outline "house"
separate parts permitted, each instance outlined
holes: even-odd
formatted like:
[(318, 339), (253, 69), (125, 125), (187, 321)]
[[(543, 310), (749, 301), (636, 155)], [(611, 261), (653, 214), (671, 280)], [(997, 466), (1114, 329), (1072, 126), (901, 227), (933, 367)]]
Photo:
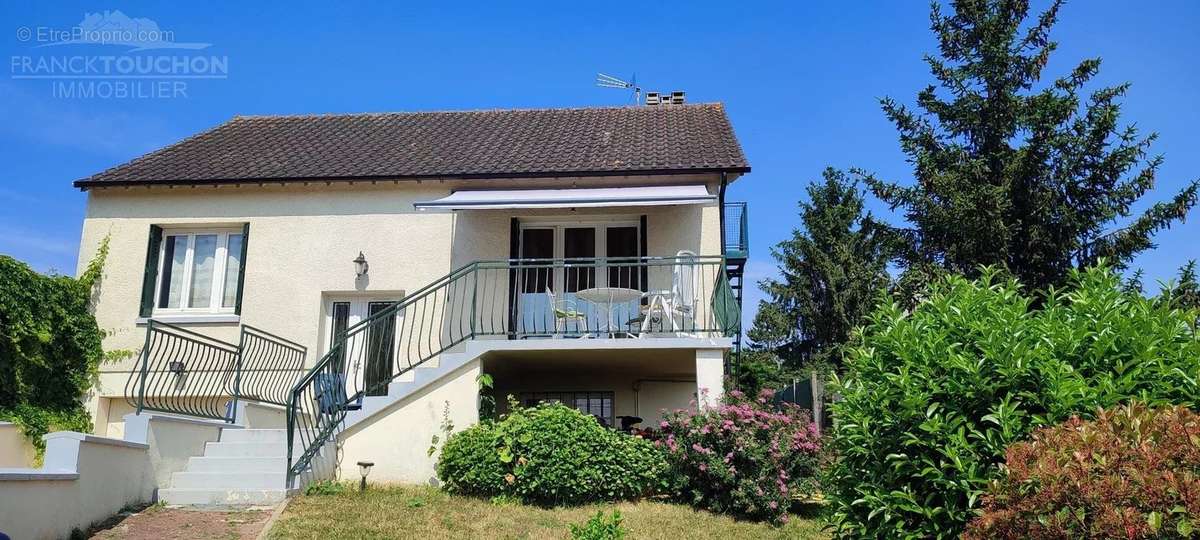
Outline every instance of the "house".
[(746, 205), (724, 200), (727, 186), (751, 170), (721, 104), (664, 104), (620, 107), (286, 116), (242, 116), (74, 184), (89, 195), (79, 258), (86, 265), (107, 238), (109, 254), (94, 310), (108, 349), (136, 351), (129, 359), (103, 366), (90, 404), (98, 435), (121, 437), (135, 414), (224, 422), (227, 434), (204, 446), (203, 454), (176, 463), (175, 477), (158, 495), (172, 503), (253, 501), (322, 476), (359, 477), (358, 461), (373, 462), (372, 480), (436, 482), (427, 449), (446, 421), (461, 430), (495, 407), (552, 400), (571, 405), (617, 430), (638, 421), (656, 424), (662, 410), (714, 403), (740, 344), (741, 274), (747, 251)]

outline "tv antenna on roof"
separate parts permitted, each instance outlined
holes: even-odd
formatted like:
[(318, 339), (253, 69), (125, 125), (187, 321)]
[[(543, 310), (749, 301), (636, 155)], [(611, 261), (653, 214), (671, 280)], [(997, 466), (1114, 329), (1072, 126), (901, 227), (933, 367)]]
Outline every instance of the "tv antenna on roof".
[(632, 76), (631, 81), (627, 81), (602, 73), (597, 73), (596, 83), (599, 87), (623, 89), (632, 90), (632, 100), (634, 104), (640, 104), (642, 91), (641, 87), (637, 85), (636, 74)]

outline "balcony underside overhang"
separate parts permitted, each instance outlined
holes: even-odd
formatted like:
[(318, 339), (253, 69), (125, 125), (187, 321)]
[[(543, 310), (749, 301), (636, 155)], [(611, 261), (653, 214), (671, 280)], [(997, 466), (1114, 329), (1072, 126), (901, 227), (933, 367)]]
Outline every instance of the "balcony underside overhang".
[(441, 199), (414, 203), (416, 209), (470, 210), (599, 207), (655, 206), (707, 204), (717, 201), (717, 196), (710, 194), (704, 185), (682, 185), (678, 186), (648, 186), (609, 188), (545, 189), (513, 190), (471, 190), (457, 191)]
[(579, 338), (507, 340), (503, 339), (475, 339), (471, 347), (477, 347), (485, 356), (494, 357), (519, 356), (525, 357), (534, 356), (560, 357), (569, 356), (590, 357), (594, 356), (598, 358), (613, 354), (632, 355), (646, 354), (651, 357), (656, 351), (673, 350), (690, 350), (705, 349), (728, 350), (733, 346), (731, 337), (648, 337), (639, 339), (607, 339)]

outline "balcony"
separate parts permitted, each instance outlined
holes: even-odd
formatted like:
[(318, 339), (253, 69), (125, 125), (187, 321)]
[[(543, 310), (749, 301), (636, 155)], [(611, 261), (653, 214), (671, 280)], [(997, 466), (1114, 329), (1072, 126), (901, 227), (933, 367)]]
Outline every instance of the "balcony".
[(724, 216), (722, 236), (723, 254), (731, 264), (740, 265), (744, 263), (748, 257), (749, 250), (748, 233), (748, 221), (747, 202), (726, 202), (724, 206)]

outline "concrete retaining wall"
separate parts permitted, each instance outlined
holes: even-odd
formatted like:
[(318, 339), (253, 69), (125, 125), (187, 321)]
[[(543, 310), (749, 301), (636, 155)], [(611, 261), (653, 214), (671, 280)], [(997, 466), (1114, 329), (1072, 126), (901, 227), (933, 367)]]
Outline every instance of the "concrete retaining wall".
[(148, 457), (149, 445), (74, 432), (56, 432), (45, 436), (47, 446), (43, 468), (38, 469), (22, 468), (0, 469), (0, 531), (15, 539), (52, 539), (69, 537), (73, 529), (83, 529), (114, 514), (126, 506), (149, 502), (153, 492), (153, 474)]
[(0, 422), (0, 467), (33, 467), (36, 454), (33, 446), (24, 435), (22, 431), (17, 425), (7, 422)]

